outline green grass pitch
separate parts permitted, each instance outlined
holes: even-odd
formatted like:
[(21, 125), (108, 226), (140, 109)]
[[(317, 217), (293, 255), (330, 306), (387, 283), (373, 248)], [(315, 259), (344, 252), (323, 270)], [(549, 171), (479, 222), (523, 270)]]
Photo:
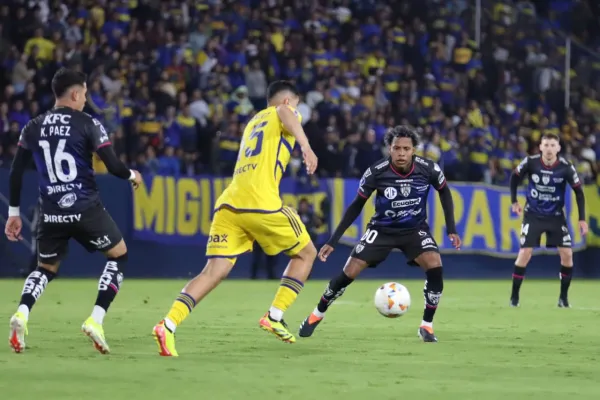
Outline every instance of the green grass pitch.
[[(97, 282), (90, 280), (59, 280), (51, 283), (31, 314), (26, 353), (13, 354), (6, 340), (0, 355), (0, 399), (45, 399), (144, 400), (190, 398), (217, 400), (224, 399), (292, 399), (305, 400), (313, 398), (370, 400), (427, 398), (445, 400), (544, 399), (598, 399), (600, 309), (596, 282), (574, 281), (571, 291), (572, 309), (557, 309), (558, 281), (524, 281), (520, 309), (508, 308), (509, 281), (448, 281), (434, 322), (440, 344), (422, 344), (416, 335), (422, 312), (422, 281), (404, 281), (412, 295), (413, 305), (406, 316), (396, 319), (382, 318), (373, 307), (373, 295), (380, 281), (357, 281), (332, 308), (314, 336), (291, 345), (282, 343), (257, 328), (258, 320), (268, 307), (277, 288), (278, 282), (227, 281), (198, 306), (177, 332), (179, 358), (160, 358), (150, 335), (152, 326), (162, 318), (185, 281), (126, 280), (105, 321), (105, 328), (112, 354), (102, 357), (80, 331), (80, 325), (89, 314), (95, 299)], [(296, 303), (286, 314), (286, 320), (295, 331), (301, 321), (314, 307), (325, 285), (325, 281), (310, 281)], [(22, 280), (1, 280), (0, 285), (0, 314), (8, 335), (8, 320), (15, 310), (22, 285)]]

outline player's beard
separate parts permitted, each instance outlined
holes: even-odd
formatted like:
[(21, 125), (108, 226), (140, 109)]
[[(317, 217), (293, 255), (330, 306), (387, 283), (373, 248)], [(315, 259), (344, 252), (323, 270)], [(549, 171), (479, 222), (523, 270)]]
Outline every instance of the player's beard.
[(407, 160), (406, 162), (401, 165), (399, 164), (400, 160), (394, 161), (393, 159), (393, 162), (394, 168), (400, 172), (408, 172), (411, 166), (411, 160)]

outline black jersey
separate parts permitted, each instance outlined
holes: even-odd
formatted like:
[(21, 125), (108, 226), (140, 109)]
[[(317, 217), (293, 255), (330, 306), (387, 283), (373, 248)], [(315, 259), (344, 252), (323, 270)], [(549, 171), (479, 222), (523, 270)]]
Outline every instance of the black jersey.
[(515, 173), (521, 179), (528, 177), (529, 181), (526, 194), (527, 203), (524, 209), (524, 212), (542, 216), (562, 216), (565, 203), (566, 184), (576, 187), (580, 186), (581, 182), (574, 166), (563, 157), (559, 157), (553, 165), (548, 166), (543, 163), (540, 155), (533, 155), (525, 158), (516, 168)]
[(430, 185), (440, 191), (446, 184), (446, 179), (440, 167), (434, 161), (414, 155), (410, 171), (406, 174), (402, 174), (394, 169), (389, 159), (381, 160), (366, 170), (360, 182), (358, 194), (363, 197), (367, 198), (376, 191), (375, 208), (375, 213), (370, 222), (371, 226), (382, 226), (400, 230), (409, 230), (419, 228), (426, 224), (427, 216), (426, 209)]
[(94, 205), (101, 203), (95, 179), (92, 161), (93, 153), (99, 148), (111, 144), (106, 130), (98, 120), (85, 113), (66, 107), (57, 107), (29, 121), (22, 130), (18, 145), (32, 152), (39, 177), (40, 194), (43, 211), (54, 214), (71, 214), (75, 212), (81, 212)]

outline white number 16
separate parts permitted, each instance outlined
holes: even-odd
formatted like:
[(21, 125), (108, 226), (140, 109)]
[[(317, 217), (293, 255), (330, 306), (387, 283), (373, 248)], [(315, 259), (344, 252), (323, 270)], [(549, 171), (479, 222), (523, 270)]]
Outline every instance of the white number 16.
[[(57, 146), (54, 158), (51, 153), (50, 143), (46, 140), (39, 140), (39, 146), (43, 149), (45, 164), (47, 169), (50, 182), (53, 183), (61, 182), (66, 183), (72, 182), (77, 176), (77, 169), (75, 160), (73, 156), (67, 152), (64, 151), (66, 142), (66, 139), (60, 139)], [(63, 168), (63, 162), (66, 162), (68, 167), (68, 175)]]

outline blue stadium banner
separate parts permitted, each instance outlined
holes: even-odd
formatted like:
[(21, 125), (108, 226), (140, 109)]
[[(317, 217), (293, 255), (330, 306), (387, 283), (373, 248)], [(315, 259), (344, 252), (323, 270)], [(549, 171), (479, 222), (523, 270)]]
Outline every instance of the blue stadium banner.
[[(145, 182), (134, 194), (133, 231), (135, 239), (172, 244), (206, 246), (215, 201), (229, 183), (231, 178), (151, 176), (145, 178)], [(459, 233), (463, 240), (462, 254), (476, 253), (502, 257), (512, 257), (518, 252), (521, 220), (510, 211), (510, 197), (508, 188), (468, 183), (452, 183), (450, 187), (453, 193), (456, 220)], [(281, 184), (281, 195), (285, 204), (296, 208), (301, 199), (306, 198), (319, 213), (324, 205), (330, 210), (329, 220), (317, 230), (320, 244), (327, 240), (330, 227), (335, 227), (341, 219), (345, 209), (355, 198), (359, 180), (355, 179), (323, 179), (308, 184), (291, 179), (284, 179)], [(432, 189), (428, 203), (429, 224), (433, 235), (444, 252), (454, 252), (445, 232), (445, 222), (436, 191)], [(366, 224), (374, 211), (373, 202), (368, 202), (362, 214), (346, 232), (342, 239), (343, 244), (353, 245), (364, 233)], [(575, 251), (585, 248), (585, 240), (579, 232), (577, 222), (578, 216), (573, 192), (567, 197), (566, 208)], [(592, 245), (600, 245), (600, 232), (597, 232), (599, 215), (590, 215), (591, 232), (587, 241)], [(600, 209), (589, 205), (598, 203), (598, 192), (596, 187), (587, 187), (586, 191), (588, 202), (587, 210), (600, 215)], [(522, 193), (519, 201), (524, 204)]]

